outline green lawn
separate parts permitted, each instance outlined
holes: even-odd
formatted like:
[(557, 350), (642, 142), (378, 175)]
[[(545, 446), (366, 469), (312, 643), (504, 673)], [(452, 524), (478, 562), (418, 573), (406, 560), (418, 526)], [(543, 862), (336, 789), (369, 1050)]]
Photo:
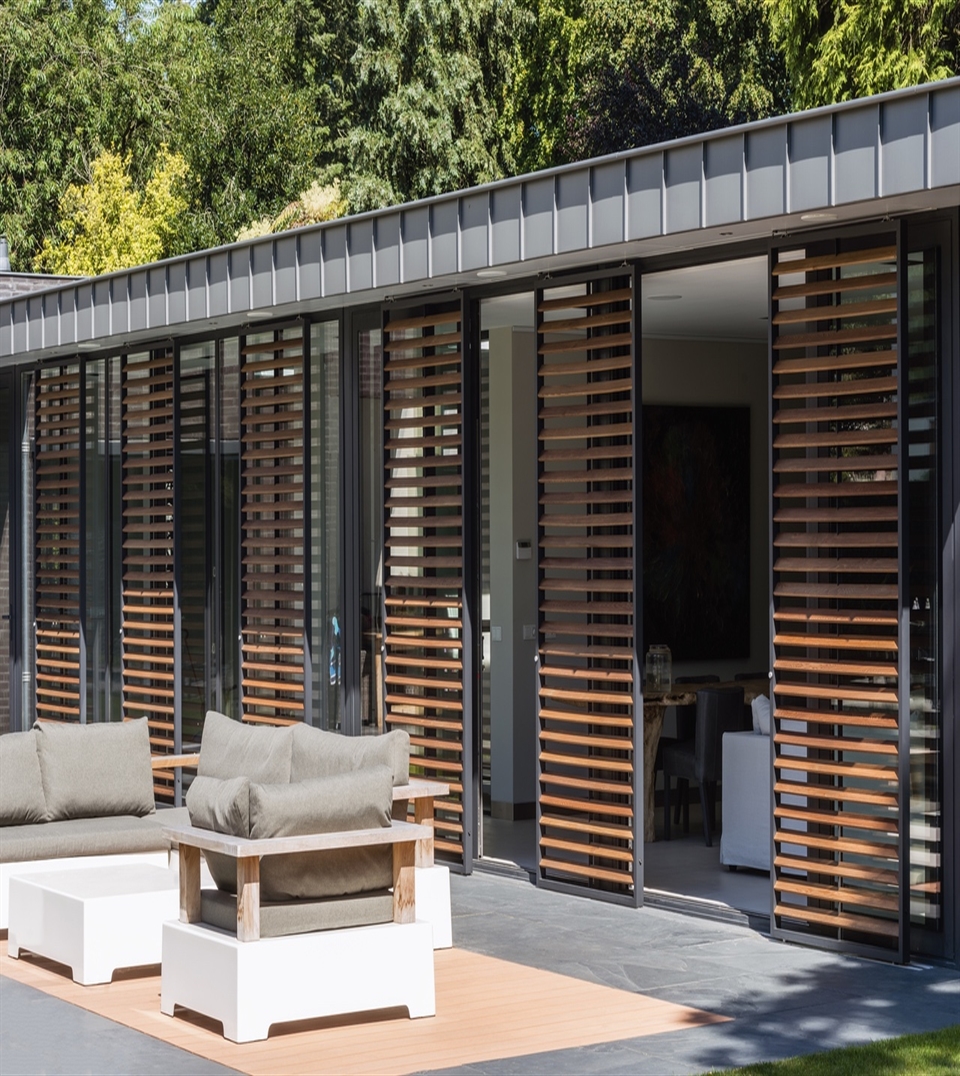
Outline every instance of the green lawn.
[(731, 1072), (745, 1076), (895, 1076), (955, 1076), (960, 1070), (960, 1024), (936, 1032), (912, 1035), (775, 1062), (765, 1062), (736, 1069)]

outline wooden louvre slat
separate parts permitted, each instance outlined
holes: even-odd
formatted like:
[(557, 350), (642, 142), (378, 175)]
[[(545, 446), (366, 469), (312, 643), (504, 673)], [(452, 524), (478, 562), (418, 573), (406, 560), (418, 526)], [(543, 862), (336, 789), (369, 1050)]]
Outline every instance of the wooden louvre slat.
[(383, 390), (384, 481), (389, 493), (384, 502), (384, 545), (388, 552), (383, 565), (385, 723), (410, 733), (413, 773), (449, 783), (451, 793), (434, 804), (437, 854), (461, 860), (464, 855), (462, 784), (463, 762), (463, 471), (462, 458), (463, 346), (460, 307), (452, 305), (411, 316), (389, 318), (384, 327), (385, 372)]
[(898, 355), (896, 244), (883, 240), (854, 249), (808, 249), (778, 254), (773, 276), (792, 282), (774, 287), (772, 316), (774, 557), (773, 561), (775, 842), (775, 930), (895, 952), (901, 935), (898, 865), (903, 841), (900, 833), (898, 572), (899, 518), (897, 363)]
[[(174, 429), (175, 366), (172, 351), (158, 351), (125, 356), (121, 366), (122, 481), (121, 504), (124, 539), (122, 546), (122, 711), (124, 718), (148, 717), (153, 754), (174, 753), (174, 700), (172, 657), (174, 646), (175, 521), (174, 514)], [(174, 792), (172, 780), (155, 780), (156, 797), (172, 801)]]
[(80, 510), (80, 480), (84, 422), (80, 365), (42, 368), (37, 379), (35, 414), (35, 532), (34, 587), (36, 653), (35, 678), (38, 716), (65, 721), (80, 721), (83, 713), (80, 631), (82, 613), (80, 578), (83, 544)]
[(275, 725), (305, 719), (305, 542), (305, 515), (308, 510), (304, 480), (304, 336), (299, 326), (281, 330), (269, 330), (244, 338), (240, 351), (241, 413), (241, 710), (245, 721)]
[[(622, 276), (581, 284), (579, 295), (556, 296), (547, 290), (538, 295), (539, 409), (539, 524), (538, 557), (541, 599), (539, 608), (540, 876), (543, 881), (583, 888), (630, 900), (636, 899), (636, 845), (634, 803), (636, 725), (634, 717), (634, 627), (633, 438), (634, 422), (632, 277)], [(585, 316), (559, 314), (580, 309), (589, 311)]]

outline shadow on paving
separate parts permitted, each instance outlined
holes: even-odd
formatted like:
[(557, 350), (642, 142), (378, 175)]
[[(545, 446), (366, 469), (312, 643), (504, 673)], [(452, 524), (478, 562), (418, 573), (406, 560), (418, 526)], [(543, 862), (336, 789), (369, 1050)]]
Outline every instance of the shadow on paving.
[(493, 955), (731, 1017), (730, 1023), (524, 1058), (464, 1067), (457, 1071), (473, 1073), (546, 1072), (620, 1073), (694, 1072), (783, 1058), (909, 1033), (935, 1030), (960, 1021), (960, 976), (955, 969), (921, 966), (902, 967), (781, 943), (743, 927), (693, 918), (655, 909), (634, 910), (535, 889), (520, 882), (477, 874), (453, 880), (455, 944)]

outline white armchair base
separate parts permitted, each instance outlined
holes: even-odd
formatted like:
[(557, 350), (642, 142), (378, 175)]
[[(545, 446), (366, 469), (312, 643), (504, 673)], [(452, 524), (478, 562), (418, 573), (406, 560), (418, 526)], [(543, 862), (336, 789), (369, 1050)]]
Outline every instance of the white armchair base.
[(427, 921), (433, 926), (433, 949), (443, 949), (452, 947), (452, 931), (450, 889), (450, 874), (448, 866), (434, 865), (427, 867), (416, 867), (415, 872), (416, 913), (418, 921)]
[(271, 1024), (404, 1006), (412, 1018), (435, 1015), (435, 990), (432, 928), (428, 922), (394, 923), (293, 935), (242, 942), (230, 934), (205, 925), (168, 922), (163, 925), (161, 1012), (172, 1017), (176, 1004), (222, 1022), (224, 1037), (237, 1043), (267, 1039)]

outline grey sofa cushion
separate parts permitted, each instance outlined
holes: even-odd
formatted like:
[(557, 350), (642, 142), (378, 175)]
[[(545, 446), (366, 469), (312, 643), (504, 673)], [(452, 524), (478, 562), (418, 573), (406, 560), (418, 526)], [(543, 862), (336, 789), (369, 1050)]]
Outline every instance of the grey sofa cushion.
[(243, 776), (227, 779), (221, 779), (197, 775), (191, 784), (186, 796), (186, 804), (191, 824), (197, 827), (235, 836), (246, 837), (250, 835), (249, 791), (250, 785), (249, 779)]
[[(246, 776), (223, 779), (198, 775), (191, 784), (186, 796), (186, 803), (191, 825), (200, 828), (247, 838), (250, 832), (249, 805), (250, 782)], [(218, 887), (229, 893), (236, 893), (236, 859), (220, 853), (205, 851), (204, 855), (212, 876)]]
[[(361, 770), (280, 786), (250, 784), (250, 815), (251, 837), (262, 838), (383, 827), (391, 825), (392, 793), (392, 772), (386, 766), (372, 766)], [(369, 847), (262, 857), (260, 875), (262, 900), (275, 901), (336, 897), (385, 889), (392, 885), (392, 849), (388, 846)]]
[(17, 825), (44, 822), (47, 817), (37, 746), (37, 733), (33, 731), (0, 735), (0, 826)]
[(45, 859), (163, 851), (169, 849), (171, 843), (161, 835), (160, 827), (169, 815), (164, 811), (143, 816), (124, 815), (95, 818), (82, 818), (4, 827), (0, 831), (0, 862), (26, 862)]
[(215, 711), (208, 711), (205, 718), (198, 771), (198, 775), (223, 779), (244, 776), (253, 781), (272, 783), (285, 783), (289, 781), (293, 743), (293, 731), (291, 727), (257, 727), (233, 720)]
[(144, 719), (102, 724), (74, 725), (56, 722), (41, 722), (36, 725), (38, 755), (48, 819), (53, 820), (121, 815), (141, 816), (153, 813), (155, 809), (148, 722)]
[[(260, 902), (260, 937), (272, 937), (388, 922), (392, 920), (392, 894), (386, 890), (359, 896), (332, 898), (310, 901)], [(217, 890), (203, 890), (201, 896), (201, 921), (232, 933), (236, 933), (237, 915), (235, 897)]]
[(394, 730), (379, 736), (350, 737), (297, 723), (293, 728), (293, 754), (290, 780), (294, 782), (357, 770), (368, 766), (385, 765), (391, 768), (393, 785), (406, 784), (409, 780), (410, 739), (404, 730)]
[(355, 771), (286, 784), (263, 784), (251, 782), (249, 788), (249, 837), (259, 839), (382, 827), (391, 825), (392, 797), (392, 773), (387, 766), (372, 766)]

